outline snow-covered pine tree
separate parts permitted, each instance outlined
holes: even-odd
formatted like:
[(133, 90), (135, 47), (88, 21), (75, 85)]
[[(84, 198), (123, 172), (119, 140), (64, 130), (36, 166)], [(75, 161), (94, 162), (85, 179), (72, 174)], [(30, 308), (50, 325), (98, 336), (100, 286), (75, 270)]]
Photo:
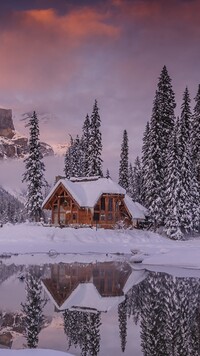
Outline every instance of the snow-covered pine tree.
[(192, 160), (193, 178), (195, 175), (196, 179), (197, 180), (193, 179), (193, 186), (191, 190), (192, 191), (193, 201), (193, 214), (194, 230), (200, 230), (200, 202), (199, 204), (200, 198), (200, 86), (199, 84), (197, 94), (195, 98), (195, 102), (194, 113), (192, 117), (191, 132), (191, 144)]
[(132, 199), (137, 202), (141, 203), (142, 202), (141, 198), (142, 182), (142, 170), (140, 160), (138, 156), (137, 156), (134, 164), (133, 171), (133, 195)]
[(149, 146), (150, 144), (149, 139), (150, 127), (149, 122), (147, 122), (143, 137), (142, 154), (142, 168), (141, 195), (141, 200), (143, 205), (147, 207), (148, 205), (147, 199), (148, 185), (147, 177), (149, 169)]
[(95, 100), (92, 113), (90, 122), (91, 122), (90, 127), (90, 131), (89, 152), (89, 176), (103, 176), (102, 167), (102, 162), (103, 162), (101, 157), (102, 151), (102, 136), (100, 128), (101, 128), (101, 121), (99, 113), (99, 109), (97, 104), (97, 100)]
[(168, 237), (173, 238), (171, 239), (179, 240), (183, 238), (183, 235), (181, 230), (180, 221), (180, 209), (179, 205), (180, 187), (180, 158), (178, 153), (177, 134), (179, 130), (179, 118), (178, 118), (172, 135), (169, 142), (169, 147), (167, 159), (167, 167), (165, 179), (165, 184), (166, 188), (165, 192), (165, 219), (164, 223), (165, 225), (164, 229)]
[(171, 79), (168, 73), (166, 66), (164, 66), (161, 72), (158, 83), (157, 90), (159, 103), (160, 125), (160, 131), (162, 136), (162, 140), (159, 142), (162, 156), (163, 159), (163, 163), (165, 163), (168, 150), (168, 145), (169, 139), (173, 130), (175, 121), (175, 117), (174, 110), (176, 106), (175, 99), (175, 95), (172, 88)]
[(131, 163), (129, 163), (128, 176), (128, 184), (127, 193), (134, 201), (134, 178), (133, 167)]
[(126, 191), (128, 188), (129, 183), (128, 178), (128, 158), (129, 152), (128, 139), (128, 135), (126, 130), (124, 130), (123, 134), (123, 138), (121, 146), (121, 150), (119, 168), (119, 178), (118, 182), (120, 186), (124, 188)]
[(0, 223), (4, 224), (5, 223), (9, 222), (14, 223), (20, 223), (25, 221), (27, 217), (25, 209), (24, 204), (20, 202), (17, 198), (13, 196), (0, 186), (0, 203), (1, 201), (0, 208)]
[(70, 136), (70, 146), (67, 148), (65, 156), (64, 165), (64, 170), (65, 176), (68, 180), (72, 175), (72, 171), (71, 173), (72, 170), (71, 167), (72, 157), (73, 141), (73, 139), (71, 135)]
[(190, 106), (190, 98), (188, 88), (186, 88), (183, 95), (183, 102), (181, 108), (182, 109), (181, 114), (180, 120), (179, 131), (177, 137), (178, 151), (180, 163), (180, 175), (179, 184), (180, 188), (179, 203), (179, 209), (180, 227), (183, 233), (190, 233), (193, 229), (193, 218), (192, 207), (193, 201), (191, 192), (191, 188), (193, 184), (192, 169), (191, 141), (191, 136), (190, 138), (191, 130), (191, 118), (192, 116)]
[(46, 303), (46, 300), (42, 298), (41, 294), (42, 292), (42, 288), (40, 280), (31, 274), (26, 275), (26, 299), (25, 303), (22, 303), (22, 310), (25, 315), (25, 320), (24, 318), (25, 326), (25, 335), (27, 342), (27, 346), (30, 348), (36, 348), (38, 343), (38, 336), (41, 330), (44, 320), (43, 309)]
[(83, 143), (82, 138), (80, 139), (78, 135), (77, 135), (75, 139), (70, 135), (70, 145), (67, 150), (65, 156), (65, 162), (64, 171), (66, 178), (77, 177), (79, 177), (83, 175), (83, 159), (84, 161), (83, 152)]
[[(161, 72), (159, 79), (155, 96), (151, 119), (149, 129), (149, 135), (148, 139), (149, 143), (149, 149), (146, 148), (146, 143), (144, 140), (143, 147), (142, 168), (143, 172), (142, 193), (142, 202), (149, 208), (155, 227), (157, 227), (163, 224), (163, 212), (165, 208), (164, 195), (162, 194), (165, 190), (164, 182), (165, 172), (167, 165), (166, 159), (167, 155), (169, 139), (173, 130), (175, 117), (174, 110), (176, 106), (175, 102), (174, 93), (172, 88), (171, 79), (168, 73), (166, 66), (164, 66)], [(149, 181), (151, 185), (149, 188)], [(150, 188), (152, 189), (152, 195)]]
[(191, 137), (192, 151), (192, 158), (195, 170), (195, 172), (199, 185), (199, 191), (200, 189), (200, 86), (199, 84), (197, 94), (195, 98), (195, 102), (194, 113), (192, 117)]
[(30, 220), (39, 221), (42, 216), (42, 211), (41, 207), (43, 200), (43, 189), (47, 183), (44, 177), (45, 168), (44, 164), (42, 160), (43, 157), (41, 151), (39, 137), (39, 124), (36, 112), (34, 111), (32, 116), (31, 116), (27, 125), (29, 128), (29, 148), (28, 157), (24, 160), (26, 172), (23, 175), (23, 182), (27, 182), (27, 199), (26, 206)]
[(82, 176), (82, 164), (83, 158), (82, 143), (78, 135), (77, 134), (75, 141), (74, 139), (73, 145), (71, 148), (71, 176), (75, 177), (79, 177)]
[(150, 125), (149, 137), (148, 160), (148, 165), (146, 168), (145, 176), (142, 178), (146, 180), (145, 195), (145, 199), (147, 207), (149, 210), (153, 225), (155, 229), (162, 225), (164, 217), (163, 210), (163, 194), (164, 190), (163, 181), (163, 158), (161, 150), (161, 142), (164, 138), (161, 133), (160, 114), (159, 99), (159, 95), (156, 90)]
[(89, 176), (89, 162), (90, 158), (89, 153), (90, 132), (90, 122), (89, 115), (87, 114), (83, 125), (82, 132), (82, 139), (83, 157), (83, 176)]

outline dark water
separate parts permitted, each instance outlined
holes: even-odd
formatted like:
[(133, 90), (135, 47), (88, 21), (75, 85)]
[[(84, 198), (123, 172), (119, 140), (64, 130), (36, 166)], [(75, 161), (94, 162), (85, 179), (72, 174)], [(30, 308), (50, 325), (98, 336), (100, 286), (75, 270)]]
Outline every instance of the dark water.
[[(8, 347), (21, 348), (27, 343), (27, 338), (23, 336), (26, 332), (25, 323), (25, 317), (22, 311), (22, 304), (27, 304), (27, 276), (33, 276), (36, 281), (41, 280), (41, 300), (47, 300), (42, 311), (44, 318), (39, 335), (38, 347), (48, 348), (71, 352), (75, 355), (92, 355), (177, 356), (193, 356), (200, 355), (200, 279), (196, 277), (176, 277), (166, 273), (134, 270), (128, 263), (122, 262), (72, 263), (49, 263), (42, 265), (25, 266), (6, 263), (2, 259), (0, 267), (0, 342)], [(1, 335), (6, 332), (7, 337), (6, 341)]]

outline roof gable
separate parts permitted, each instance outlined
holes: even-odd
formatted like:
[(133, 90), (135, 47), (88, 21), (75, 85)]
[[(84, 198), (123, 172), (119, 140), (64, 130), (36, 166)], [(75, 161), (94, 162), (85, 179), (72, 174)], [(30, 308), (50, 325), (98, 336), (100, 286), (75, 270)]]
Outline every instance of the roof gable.
[(54, 194), (58, 186), (62, 184), (64, 187), (76, 201), (80, 207), (87, 207), (91, 208), (95, 206), (96, 203), (102, 194), (114, 194), (125, 195), (125, 190), (121, 186), (114, 182), (109, 178), (90, 177), (93, 179), (83, 178), (77, 179), (74, 178), (70, 179), (60, 179), (55, 185), (44, 201), (43, 203), (43, 207)]

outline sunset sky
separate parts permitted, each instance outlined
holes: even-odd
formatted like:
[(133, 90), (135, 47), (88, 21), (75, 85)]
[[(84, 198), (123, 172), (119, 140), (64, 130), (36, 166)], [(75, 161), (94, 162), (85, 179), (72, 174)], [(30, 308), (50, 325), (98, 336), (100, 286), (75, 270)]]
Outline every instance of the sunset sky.
[(18, 131), (28, 134), (21, 120), (23, 112), (35, 110), (49, 119), (40, 122), (41, 139), (51, 143), (63, 143), (70, 140), (68, 134), (80, 134), (82, 125), (87, 113), (91, 114), (95, 98), (98, 102), (102, 122), (104, 171), (109, 168), (111, 173), (117, 173), (123, 129), (127, 129), (129, 138), (130, 154), (130, 161), (134, 162), (136, 155), (140, 154), (144, 127), (151, 116), (152, 104), (159, 75), (163, 66), (167, 66), (176, 96), (177, 106), (176, 114), (179, 114), (183, 91), (187, 84), (193, 100), (200, 82), (200, 0), (63, 0), (7, 0), (0, 3), (0, 107), (12, 108), (15, 127)]

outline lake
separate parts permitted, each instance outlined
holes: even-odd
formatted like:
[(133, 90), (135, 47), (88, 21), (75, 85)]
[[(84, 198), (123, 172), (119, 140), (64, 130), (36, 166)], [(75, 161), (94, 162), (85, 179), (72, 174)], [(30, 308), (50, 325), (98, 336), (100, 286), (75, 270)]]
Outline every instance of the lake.
[[(100, 255), (96, 262), (88, 262), (86, 257), (84, 263), (78, 262), (68, 262), (68, 257), (64, 258), (65, 262), (56, 261), (53, 256), (43, 263), (34, 263), (34, 256), (25, 256), (19, 262), (18, 258), (0, 258), (0, 341), (2, 345), (16, 349), (27, 346), (27, 340), (24, 336), (27, 321), (26, 314), (22, 313), (24, 305), (30, 305), (31, 291), (39, 285), (39, 291), (41, 307), (41, 320), (38, 345), (41, 348), (49, 348), (64, 351), (68, 351), (75, 355), (97, 355), (172, 356), (195, 356), (200, 354), (200, 272), (196, 270), (174, 269), (163, 271), (157, 265), (157, 271), (151, 270), (150, 266), (143, 266), (139, 263), (131, 263), (130, 256), (114, 258), (115, 260), (101, 261)], [(39, 314), (38, 309), (35, 318), (32, 314), (32, 319), (37, 318)]]

